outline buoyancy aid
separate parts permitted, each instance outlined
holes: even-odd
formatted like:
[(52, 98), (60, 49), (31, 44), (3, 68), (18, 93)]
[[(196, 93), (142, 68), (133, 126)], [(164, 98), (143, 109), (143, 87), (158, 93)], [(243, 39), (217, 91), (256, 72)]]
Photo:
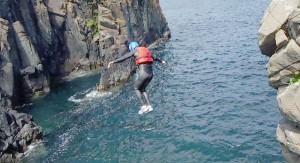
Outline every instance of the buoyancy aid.
[(136, 50), (138, 51), (139, 55), (135, 60), (135, 61), (137, 65), (147, 63), (152, 63), (153, 61), (153, 59), (149, 50), (145, 47), (137, 47)]

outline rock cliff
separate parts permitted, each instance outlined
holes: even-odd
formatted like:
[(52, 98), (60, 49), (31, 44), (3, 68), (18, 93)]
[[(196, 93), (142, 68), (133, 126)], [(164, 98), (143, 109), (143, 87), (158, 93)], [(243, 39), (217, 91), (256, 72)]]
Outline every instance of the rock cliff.
[[(259, 45), (261, 53), (270, 57), (269, 61), (266, 66), (269, 79), (269, 85), (278, 90), (277, 99), (283, 118), (279, 123), (276, 131), (277, 139), (283, 146), (283, 153), (287, 161), (298, 162), (300, 159), (300, 103), (300, 87), (299, 83), (300, 75), (299, 77), (300, 67), (300, 0), (272, 0), (272, 1), (265, 13), (260, 23), (259, 36)], [(295, 154), (287, 154), (288, 150)]]
[(159, 47), (162, 44), (170, 37), (168, 26), (159, 5), (159, 0), (71, 0), (0, 0), (0, 121), (0, 162), (7, 162), (18, 161), (31, 143), (38, 142), (43, 138), (42, 129), (33, 122), (33, 118), (29, 115), (17, 112), (17, 106), (29, 101), (33, 96), (43, 94), (49, 92), (51, 82), (58, 79), (84, 71), (90, 71), (94, 69), (101, 71), (101, 78), (97, 88), (99, 90), (105, 90), (111, 87), (127, 80), (135, 68), (132, 60), (126, 61), (108, 70), (106, 68), (108, 61), (112, 60), (128, 51), (127, 46), (129, 42), (136, 41), (146, 45), (155, 44)]

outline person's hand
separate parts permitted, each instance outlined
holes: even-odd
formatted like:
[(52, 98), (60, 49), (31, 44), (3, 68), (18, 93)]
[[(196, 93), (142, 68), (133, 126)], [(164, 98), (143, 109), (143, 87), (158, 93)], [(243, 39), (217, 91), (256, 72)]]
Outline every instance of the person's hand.
[(165, 62), (163, 59), (162, 64), (166, 64), (166, 60)]
[(112, 60), (110, 63), (109, 61), (108, 68), (110, 68), (113, 63), (114, 65), (114, 62)]

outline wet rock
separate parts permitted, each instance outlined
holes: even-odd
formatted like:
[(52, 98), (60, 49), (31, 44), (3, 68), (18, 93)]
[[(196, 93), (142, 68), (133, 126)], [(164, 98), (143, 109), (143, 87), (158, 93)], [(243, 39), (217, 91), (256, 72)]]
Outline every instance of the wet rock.
[(18, 161), (23, 154), (27, 148), (31, 143), (39, 142), (42, 138), (42, 129), (33, 122), (32, 121), (32, 117), (29, 115), (22, 113), (18, 113), (18, 112), (14, 110), (4, 111), (4, 110), (0, 108), (0, 150), (1, 154), (0, 156), (0, 160), (11, 160), (9, 161), (14, 162)]
[(12, 154), (3, 154), (0, 158), (0, 162), (7, 163), (11, 163), (16, 162), (15, 159), (14, 159)]
[(25, 93), (27, 94), (24, 96), (29, 98), (35, 95), (44, 94), (44, 93), (48, 93), (50, 89), (49, 87), (49, 83), (47, 77), (46, 77), (41, 64), (39, 64), (35, 66), (33, 65), (29, 66), (24, 69), (20, 70), (20, 74), (22, 75), (22, 84)]
[(105, 68), (101, 70), (101, 76), (99, 84), (96, 85), (96, 90), (99, 91), (106, 91), (106, 89), (110, 87), (110, 81), (109, 77), (110, 78), (109, 74), (108, 69)]
[(25, 148), (29, 145), (34, 141), (39, 140), (43, 139), (42, 138), (41, 128), (37, 126), (33, 126), (29, 124), (25, 124), (16, 136), (16, 140), (20, 141), (21, 142), (23, 141), (22, 145), (24, 149)]

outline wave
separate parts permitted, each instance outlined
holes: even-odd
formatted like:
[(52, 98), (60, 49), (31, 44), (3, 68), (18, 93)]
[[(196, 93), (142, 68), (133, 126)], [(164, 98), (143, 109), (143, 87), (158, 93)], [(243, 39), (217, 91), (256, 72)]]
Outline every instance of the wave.
[(108, 96), (112, 94), (112, 92), (101, 92), (94, 90), (89, 93), (85, 95), (87, 96), (84, 97), (89, 98), (95, 98), (104, 97)]
[(100, 92), (91, 88), (90, 89), (80, 92), (75, 93), (75, 94), (68, 98), (68, 102), (69, 101), (76, 103), (81, 103), (85, 101), (90, 100), (97, 98), (106, 97), (112, 94), (112, 92)]
[(80, 103), (84, 100), (82, 99), (76, 99), (77, 94), (74, 95), (69, 98), (68, 97), (68, 101), (70, 101), (76, 103)]

